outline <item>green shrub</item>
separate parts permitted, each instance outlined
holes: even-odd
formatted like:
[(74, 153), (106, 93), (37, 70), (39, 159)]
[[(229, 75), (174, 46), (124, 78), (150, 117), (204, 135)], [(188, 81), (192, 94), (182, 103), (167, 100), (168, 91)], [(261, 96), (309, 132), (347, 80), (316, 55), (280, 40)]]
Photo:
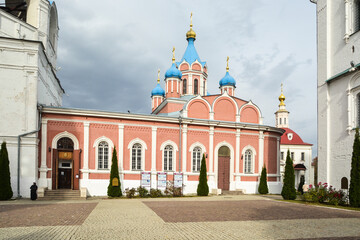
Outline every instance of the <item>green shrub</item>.
[(261, 194), (267, 194), (269, 192), (267, 182), (267, 175), (266, 166), (264, 165), (261, 173), (260, 182), (258, 189), (258, 192)]
[(197, 195), (200, 196), (208, 196), (209, 190), (209, 188), (207, 182), (207, 171), (206, 166), (205, 155), (204, 153), (202, 158), (201, 165), (201, 166), (199, 178), (199, 181), (197, 189)]
[(8, 153), (7, 150), (6, 146), (6, 142), (3, 142), (1, 146), (0, 155), (0, 200), (9, 200), (13, 196), (13, 192), (11, 186), (11, 182)]
[(350, 205), (353, 207), (360, 207), (360, 145), (359, 130), (360, 129), (356, 128), (355, 138), (354, 139), (352, 156), (351, 165), (350, 180), (349, 197)]
[(295, 180), (295, 176), (293, 164), (293, 161), (290, 156), (290, 152), (288, 149), (287, 155), (285, 168), (284, 181), (282, 190), (281, 194), (284, 200), (295, 200), (296, 198)]
[(159, 189), (155, 189), (151, 188), (150, 191), (150, 197), (153, 198), (162, 197), (163, 195), (161, 190)]
[(327, 183), (323, 183), (323, 184), (320, 182), (314, 186), (310, 185), (309, 186), (308, 192), (304, 193), (303, 196), (303, 200), (309, 202), (327, 203), (333, 205), (345, 205), (347, 196), (346, 195), (342, 190), (337, 190), (331, 186), (329, 188)]
[(130, 188), (126, 188), (125, 191), (127, 199), (128, 198), (134, 198), (136, 193), (136, 189), (134, 188), (128, 189)]
[(149, 192), (146, 188), (139, 186), (137, 189), (137, 191), (139, 195), (141, 198), (145, 198), (149, 196)]
[(166, 196), (180, 197), (183, 196), (182, 193), (182, 188), (180, 187), (174, 187), (173, 181), (167, 181), (167, 185), (165, 190), (164, 192)]
[[(120, 182), (118, 166), (117, 155), (115, 147), (114, 146), (112, 158), (112, 162), (110, 176), (110, 181), (108, 187), (107, 193), (109, 197), (118, 197), (122, 196), (121, 187), (121, 182)], [(117, 178), (118, 182), (118, 186), (113, 186), (113, 179), (116, 178)]]

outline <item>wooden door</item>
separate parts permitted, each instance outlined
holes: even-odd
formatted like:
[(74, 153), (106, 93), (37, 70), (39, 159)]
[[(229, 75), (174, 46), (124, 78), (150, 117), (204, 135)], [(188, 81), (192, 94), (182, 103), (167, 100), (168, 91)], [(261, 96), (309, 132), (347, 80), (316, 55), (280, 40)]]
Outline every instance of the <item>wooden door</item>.
[(219, 156), (218, 159), (218, 189), (227, 190), (229, 190), (230, 180), (230, 157), (226, 156)]
[(71, 173), (72, 169), (67, 169), (59, 168), (58, 177), (58, 188), (61, 189), (71, 189)]

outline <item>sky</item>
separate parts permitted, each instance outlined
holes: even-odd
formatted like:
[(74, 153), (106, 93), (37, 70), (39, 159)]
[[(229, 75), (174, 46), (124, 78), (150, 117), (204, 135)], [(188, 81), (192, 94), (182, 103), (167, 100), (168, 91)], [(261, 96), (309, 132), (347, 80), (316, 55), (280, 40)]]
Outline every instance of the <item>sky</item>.
[[(265, 125), (275, 126), (275, 113), (278, 109), (281, 82), (283, 83), (286, 107), (290, 114), (289, 118), (290, 128), (297, 132), (305, 142), (314, 144), (313, 157), (317, 156), (316, 143), (317, 139), (316, 56), (316, 6), (307, 0), (256, 0), (224, 0), (220, 1), (158, 0), (149, 1), (143, 0), (104, 0), (100, 1), (88, 0), (56, 0), (59, 20), (58, 66), (58, 76), (66, 93), (63, 98), (63, 107), (80, 108), (150, 114), (151, 110), (151, 91), (156, 85), (158, 68), (162, 80), (167, 69), (171, 67), (172, 47), (176, 48), (175, 53), (177, 62), (181, 59), (187, 46), (186, 33), (189, 29), (190, 13), (193, 12), (193, 29), (197, 34), (195, 46), (202, 61), (206, 61), (208, 68), (208, 91), (212, 94), (219, 94), (219, 80), (226, 74), (226, 57), (229, 56), (230, 73), (236, 80), (235, 96), (245, 100), (252, 100), (261, 110)], [(164, 81), (160, 82), (164, 89)]]

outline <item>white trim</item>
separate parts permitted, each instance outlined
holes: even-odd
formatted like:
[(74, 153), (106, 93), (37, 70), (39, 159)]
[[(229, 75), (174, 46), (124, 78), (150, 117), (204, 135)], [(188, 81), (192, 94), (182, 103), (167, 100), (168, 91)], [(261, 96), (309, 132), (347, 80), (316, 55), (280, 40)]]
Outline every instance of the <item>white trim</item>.
[(239, 114), (241, 118), (241, 112), (245, 107), (249, 106), (253, 106), (258, 111), (259, 117), (259, 123), (257, 124), (262, 125), (262, 114), (260, 108), (250, 100), (249, 102), (243, 105), (239, 108)]
[[(95, 148), (95, 169), (98, 170), (107, 170), (111, 168), (112, 160), (112, 152), (114, 148), (114, 144), (113, 144), (112, 140), (104, 136), (101, 136), (94, 141), (93, 148)], [(109, 145), (108, 160), (108, 168), (106, 169), (99, 169), (98, 166), (98, 149), (99, 143), (103, 142), (103, 141), (107, 143)]]
[(69, 138), (73, 141), (74, 145), (74, 150), (79, 150), (79, 142), (75, 135), (66, 131), (65, 131), (63, 132), (62, 132), (58, 134), (53, 138), (52, 143), (52, 147), (53, 149), (57, 149), (57, 144), (58, 140), (59, 140), (64, 137), (68, 137)]
[[(250, 174), (254, 174), (255, 169), (255, 165), (256, 151), (254, 147), (250, 145), (248, 145), (244, 147), (242, 151), (242, 156), (241, 154), (243, 161), (243, 174), (249, 175)], [(251, 160), (251, 173), (245, 173), (245, 153), (247, 150), (251, 150), (252, 152), (252, 156), (253, 156)], [(260, 166), (259, 167), (260, 169)]]
[(215, 98), (214, 103), (213, 101), (211, 110), (215, 113), (214, 108), (216, 103), (219, 99), (224, 97), (225, 98), (231, 99), (231, 100), (235, 105), (235, 115), (236, 117), (239, 113), (240, 112), (239, 109), (237, 102), (235, 101), (233, 97), (228, 94), (226, 90), (223, 94)]
[(225, 146), (229, 148), (230, 152), (230, 164), (229, 184), (229, 189), (233, 182), (234, 168), (234, 150), (233, 146), (229, 143), (225, 141), (221, 141), (223, 142), (218, 143), (215, 148), (214, 150), (215, 152), (215, 172), (214, 170), (215, 176), (216, 186), (218, 186), (218, 152), (220, 148), (220, 147)]
[[(160, 151), (162, 151), (162, 171), (176, 171), (176, 151), (179, 151), (176, 143), (170, 140), (166, 140), (168, 141), (163, 142), (160, 147)], [(171, 170), (165, 170), (164, 167), (164, 150), (167, 145), (171, 145), (173, 148), (172, 163), (173, 169)]]
[[(147, 146), (145, 142), (139, 138), (134, 138), (136, 139), (131, 140), (128, 145), (128, 148), (130, 152), (130, 161), (129, 159), (130, 164), (129, 167), (131, 171), (140, 171), (145, 169), (145, 151), (147, 150)], [(132, 169), (132, 146), (137, 143), (139, 143), (141, 146), (141, 168), (140, 170)]]

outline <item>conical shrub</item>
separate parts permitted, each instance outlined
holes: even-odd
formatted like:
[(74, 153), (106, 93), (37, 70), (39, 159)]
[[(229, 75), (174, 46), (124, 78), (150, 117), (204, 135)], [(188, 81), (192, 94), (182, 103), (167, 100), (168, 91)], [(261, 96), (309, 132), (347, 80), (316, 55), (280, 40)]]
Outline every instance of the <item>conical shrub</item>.
[(267, 172), (265, 164), (262, 169), (260, 180), (260, 183), (258, 188), (258, 192), (261, 194), (267, 194), (269, 192), (267, 182)]
[(6, 142), (3, 142), (1, 146), (0, 155), (0, 200), (9, 200), (13, 196), (13, 192), (11, 186), (11, 179), (10, 174), (9, 161), (8, 154), (6, 146)]
[(107, 195), (110, 197), (118, 197), (122, 196), (121, 187), (121, 182), (120, 182), (118, 166), (117, 153), (115, 147), (114, 148), (112, 156), (112, 163), (111, 167), (110, 180), (107, 192)]
[(287, 155), (285, 168), (284, 181), (282, 190), (281, 194), (284, 200), (292, 200), (296, 199), (295, 179), (294, 167), (293, 166), (293, 161), (290, 156), (290, 152), (288, 149)]
[(204, 153), (202, 159), (201, 163), (201, 167), (200, 172), (199, 181), (197, 189), (197, 195), (200, 196), (208, 196), (209, 192), (209, 188), (207, 182), (207, 171), (205, 157)]

